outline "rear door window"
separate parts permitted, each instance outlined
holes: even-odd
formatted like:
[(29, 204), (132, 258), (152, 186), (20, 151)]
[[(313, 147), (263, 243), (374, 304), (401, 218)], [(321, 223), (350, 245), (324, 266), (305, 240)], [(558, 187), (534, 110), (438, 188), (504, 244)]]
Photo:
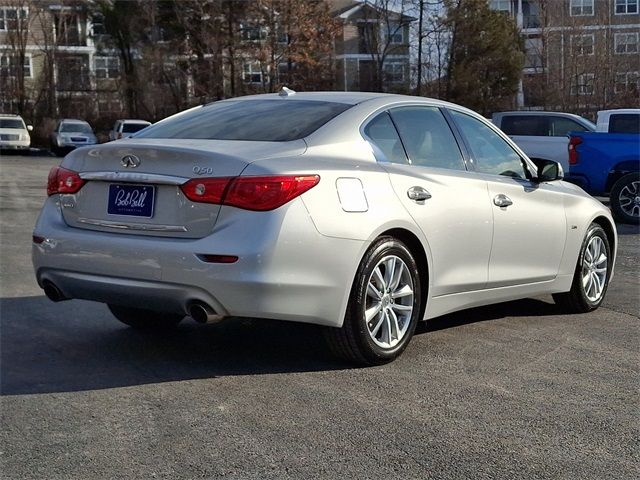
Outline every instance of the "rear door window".
[(508, 143), (489, 127), (474, 117), (451, 109), (451, 114), (455, 122), (465, 139), (471, 151), (476, 171), (484, 173), (507, 176), (524, 179), (528, 177), (522, 158)]
[(397, 131), (388, 113), (384, 112), (376, 117), (365, 126), (364, 133), (368, 138), (384, 155), (387, 161), (394, 163), (398, 163), (407, 164), (408, 162), (403, 146)]
[(390, 110), (390, 114), (398, 130), (411, 164), (421, 166), (462, 170), (466, 169), (463, 157), (457, 142), (453, 133), (440, 109), (436, 107), (418, 106), (410, 106), (408, 107), (400, 107)]
[(551, 136), (561, 137), (565, 137), (571, 132), (580, 132), (589, 131), (586, 127), (575, 121), (571, 119), (560, 117), (550, 117), (551, 131)]
[(633, 133), (637, 134), (640, 133), (640, 114), (611, 114), (609, 121), (609, 133)]
[(507, 115), (502, 118), (501, 128), (507, 135), (518, 136), (549, 136), (549, 131), (547, 117), (542, 115)]

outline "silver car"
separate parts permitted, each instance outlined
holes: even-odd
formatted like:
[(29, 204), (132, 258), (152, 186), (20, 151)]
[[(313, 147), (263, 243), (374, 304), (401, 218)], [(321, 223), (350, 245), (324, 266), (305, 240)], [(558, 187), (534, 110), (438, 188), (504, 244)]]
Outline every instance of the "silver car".
[(52, 150), (56, 155), (60, 156), (78, 147), (97, 144), (97, 139), (91, 126), (86, 121), (77, 119), (64, 119), (59, 121), (51, 135), (51, 144)]
[(600, 306), (612, 276), (617, 243), (616, 229), (608, 209), (575, 186), (562, 181), (562, 169), (553, 161), (532, 162), (510, 139), (483, 117), (460, 106), (426, 98), (368, 93), (295, 93), (287, 89), (281, 93), (224, 100), (185, 111), (147, 128), (134, 138), (73, 151), (49, 175), (47, 199), (33, 232), (33, 260), (37, 281), (53, 301), (77, 298), (105, 302), (117, 319), (136, 328), (167, 328), (189, 315), (198, 322), (212, 322), (228, 316), (268, 318), (324, 325), (329, 345), (342, 357), (367, 365), (391, 361), (405, 349), (418, 322), (466, 308), (548, 293), (567, 311), (587, 312)]

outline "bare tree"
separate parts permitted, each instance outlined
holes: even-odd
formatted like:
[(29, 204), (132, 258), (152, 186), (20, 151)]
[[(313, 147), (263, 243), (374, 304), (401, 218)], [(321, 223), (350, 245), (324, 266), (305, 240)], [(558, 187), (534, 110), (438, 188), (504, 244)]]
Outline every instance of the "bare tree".
[(7, 64), (0, 66), (0, 88), (6, 97), (20, 115), (27, 115), (27, 106), (30, 96), (25, 83), (25, 65), (27, 61), (27, 48), (29, 37), (30, 27), (34, 17), (29, 7), (31, 2), (25, 0), (12, 0), (4, 2), (5, 14), (5, 28), (7, 32), (5, 36), (9, 49), (5, 57)]

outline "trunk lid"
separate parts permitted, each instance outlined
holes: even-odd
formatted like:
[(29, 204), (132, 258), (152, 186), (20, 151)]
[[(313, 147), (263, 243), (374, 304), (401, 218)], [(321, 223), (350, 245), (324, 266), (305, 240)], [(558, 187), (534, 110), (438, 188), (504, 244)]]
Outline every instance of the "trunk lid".
[(307, 149), (303, 140), (287, 142), (263, 142), (200, 140), (127, 139), (90, 148), (79, 149), (69, 154), (62, 163), (62, 167), (78, 172), (87, 183), (74, 195), (61, 195), (61, 206), (65, 222), (72, 227), (117, 233), (185, 238), (202, 238), (213, 230), (220, 209), (220, 205), (192, 202), (181, 192), (180, 185), (192, 178), (217, 177), (232, 177), (240, 175), (247, 165), (257, 160), (276, 157), (301, 155)]

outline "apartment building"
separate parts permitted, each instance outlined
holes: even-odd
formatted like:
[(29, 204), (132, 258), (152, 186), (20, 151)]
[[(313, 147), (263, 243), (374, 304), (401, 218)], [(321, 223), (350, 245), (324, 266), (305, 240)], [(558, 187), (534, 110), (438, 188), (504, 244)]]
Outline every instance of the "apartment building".
[(639, 102), (640, 79), (640, 0), (490, 0), (490, 6), (514, 17), (525, 36), (526, 60), (517, 103), (520, 108), (539, 108), (571, 110), (590, 115), (598, 109), (637, 106)]

